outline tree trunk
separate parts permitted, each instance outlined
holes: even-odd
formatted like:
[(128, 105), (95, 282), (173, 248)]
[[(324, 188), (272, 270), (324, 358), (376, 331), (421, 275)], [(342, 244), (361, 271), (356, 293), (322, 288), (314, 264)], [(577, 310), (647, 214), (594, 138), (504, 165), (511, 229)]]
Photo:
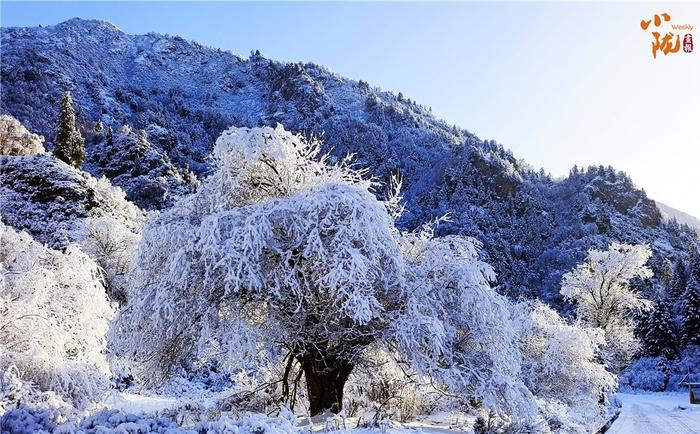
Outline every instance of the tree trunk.
[(297, 358), (301, 364), (305, 377), (309, 402), (309, 411), (311, 416), (319, 414), (325, 410), (329, 410), (334, 413), (342, 411), (343, 390), (346, 382), (353, 368), (353, 365), (344, 361), (338, 360), (334, 357), (324, 357), (314, 352), (309, 352)]

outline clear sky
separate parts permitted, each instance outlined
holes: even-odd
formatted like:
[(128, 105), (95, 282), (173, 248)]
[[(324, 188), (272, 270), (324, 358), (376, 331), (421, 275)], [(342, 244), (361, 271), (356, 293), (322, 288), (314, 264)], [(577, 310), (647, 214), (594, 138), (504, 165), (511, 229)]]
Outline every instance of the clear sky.
[[(140, 34), (152, 31), (177, 35), (246, 56), (257, 48), (267, 57), (280, 60), (316, 62), (346, 77), (364, 80), (432, 107), (435, 115), (512, 149), (516, 156), (561, 177), (574, 165), (612, 165), (627, 172), (652, 197), (700, 218), (700, 4), (654, 3), (207, 3), (130, 2), (28, 3), (2, 1), (0, 21), (2, 26), (52, 25), (72, 17), (106, 19), (128, 33)], [(691, 32), (696, 49), (692, 52), (651, 55), (653, 22), (647, 31), (641, 30), (640, 21), (668, 11), (672, 20), (660, 27), (664, 36), (668, 24), (689, 24), (695, 27)]]

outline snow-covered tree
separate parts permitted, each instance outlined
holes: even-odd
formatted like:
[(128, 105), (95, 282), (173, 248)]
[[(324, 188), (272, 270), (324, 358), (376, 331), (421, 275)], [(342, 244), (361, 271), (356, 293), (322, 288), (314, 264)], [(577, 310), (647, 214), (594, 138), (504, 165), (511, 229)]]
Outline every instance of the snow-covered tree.
[(0, 155), (9, 155), (16, 156), (42, 154), (45, 152), (43, 145), (44, 137), (30, 132), (16, 119), (9, 115), (0, 115)]
[(105, 355), (107, 330), (112, 311), (107, 301), (104, 288), (100, 282), (98, 266), (74, 245), (69, 246), (64, 253), (46, 248), (24, 232), (18, 233), (0, 222), (0, 372), (14, 372), (18, 379), (42, 391), (54, 392), (73, 405), (81, 406), (100, 397), (107, 385), (108, 367)]
[(673, 278), (673, 262), (668, 258), (663, 258), (657, 268), (657, 276), (664, 288), (668, 289)]
[(617, 387), (616, 377), (602, 364), (598, 362), (598, 354), (604, 342), (602, 331), (595, 328), (584, 328), (577, 325), (570, 325), (553, 310), (540, 302), (522, 302), (514, 308), (515, 323), (519, 325), (520, 347), (523, 354), (522, 372), (525, 383), (535, 396), (543, 414), (553, 429), (569, 433), (579, 432), (584, 433), (595, 431), (603, 422), (606, 409), (601, 403), (601, 396)]
[(458, 392), (498, 411), (522, 417), (534, 411), (527, 390), (519, 379), (520, 358), (507, 300), (495, 293), (488, 283), (495, 277), (492, 268), (478, 259), (478, 242), (460, 237), (433, 238), (431, 226), (413, 234), (397, 231), (394, 220), (400, 212), (398, 193), (381, 202), (371, 192), (372, 183), (363, 179), (364, 171), (352, 169), (346, 160), (333, 164), (319, 153), (320, 143), (291, 134), (280, 128), (230, 128), (216, 142), (213, 158), (216, 170), (196, 191), (147, 223), (132, 266), (133, 287), (128, 308), (122, 312), (113, 330), (125, 349), (153, 379), (163, 379), (177, 360), (206, 358), (207, 354), (228, 354), (233, 358), (262, 351), (279, 356), (290, 369), (295, 365), (304, 373), (310, 414), (341, 410), (344, 384), (369, 345), (396, 352), (420, 375), (428, 376)]
[(676, 332), (674, 330), (674, 324), (666, 300), (659, 300), (656, 304), (653, 310), (649, 316), (645, 328), (645, 334), (644, 339), (647, 354), (654, 357), (663, 355), (670, 359), (677, 354)]
[(70, 91), (66, 91), (63, 96), (60, 105), (57, 129), (53, 152), (56, 157), (70, 165), (81, 169), (85, 155), (84, 140), (77, 128), (72, 97)]
[(700, 281), (700, 250), (698, 247), (698, 241), (692, 241), (689, 248), (688, 259), (688, 267), (689, 273), (696, 281)]
[(674, 264), (672, 277), (670, 281), (668, 289), (669, 295), (675, 299), (678, 299), (684, 292), (687, 285), (687, 275), (684, 264), (682, 260), (678, 259)]
[(132, 257), (140, 236), (118, 219), (112, 216), (104, 216), (96, 218), (89, 219), (83, 224), (80, 244), (83, 250), (98, 263), (104, 274), (104, 284), (110, 300), (122, 305), (126, 304), (128, 291), (126, 277)]
[(145, 219), (144, 212), (126, 199), (125, 193), (121, 188), (113, 186), (109, 180), (104, 177), (97, 179), (91, 176), (85, 176), (86, 184), (95, 194), (101, 205), (100, 213), (95, 213), (91, 217), (74, 222), (71, 236), (92, 259), (98, 264), (102, 271), (104, 284), (110, 301), (118, 303), (120, 306), (126, 303), (127, 287), (126, 275), (133, 255), (140, 236), (140, 231)]
[(640, 345), (634, 335), (633, 313), (648, 310), (652, 304), (635, 292), (630, 283), (635, 278), (645, 279), (652, 276), (652, 271), (646, 264), (651, 255), (651, 250), (648, 246), (623, 244), (613, 242), (606, 251), (590, 249), (587, 258), (573, 270), (565, 274), (562, 283), (561, 294), (567, 299), (575, 302), (577, 317), (585, 326), (601, 328), (605, 334), (606, 343), (603, 349), (603, 358), (613, 372), (620, 372), (629, 362)]
[(682, 318), (682, 340), (685, 345), (700, 345), (700, 282), (692, 276), (688, 282), (686, 290), (683, 295), (681, 314)]

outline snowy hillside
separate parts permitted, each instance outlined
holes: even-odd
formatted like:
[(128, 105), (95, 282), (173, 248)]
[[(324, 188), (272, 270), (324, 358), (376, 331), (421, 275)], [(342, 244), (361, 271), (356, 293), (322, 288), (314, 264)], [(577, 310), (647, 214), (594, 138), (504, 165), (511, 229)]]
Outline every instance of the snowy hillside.
[(132, 204), (124, 199), (122, 191), (114, 188), (106, 179), (96, 179), (86, 173), (74, 169), (49, 155), (16, 157), (0, 156), (0, 209), (3, 221), (19, 230), (26, 230), (37, 240), (55, 248), (64, 248), (75, 236), (74, 232), (79, 229), (81, 221), (108, 216), (122, 221), (133, 229), (133, 221), (142, 219), (142, 212)]
[(656, 202), (657, 206), (666, 220), (675, 219), (679, 224), (683, 224), (695, 229), (696, 231), (700, 232), (700, 220), (696, 217), (674, 208), (657, 201)]
[[(0, 109), (15, 116), (32, 131), (46, 136), (48, 149), (53, 141), (58, 101), (64, 90), (71, 90), (77, 103), (78, 119), (87, 141), (86, 170), (97, 176), (106, 175), (125, 190), (129, 199), (148, 209), (167, 207), (179, 194), (191, 190), (192, 169), (200, 178), (211, 169), (206, 159), (217, 136), (228, 126), (284, 125), (288, 130), (323, 136), (324, 149), (339, 159), (352, 152), (359, 167), (369, 167), (373, 176), (385, 186), (395, 172), (403, 176), (406, 211), (399, 224), (410, 229), (450, 212), (452, 222), (442, 225), (439, 232), (473, 236), (483, 242), (485, 258), (495, 266), (503, 292), (515, 296), (541, 296), (558, 304), (557, 287), (563, 273), (585, 256), (586, 248), (606, 246), (611, 240), (650, 243), (656, 254), (652, 262), (656, 270), (664, 258), (684, 257), (689, 240), (687, 232), (664, 223), (656, 206), (625, 175), (604, 167), (574, 172), (564, 181), (554, 181), (543, 172), (537, 172), (496, 143), (480, 139), (465, 130), (447, 125), (431, 115), (430, 110), (403, 96), (381, 91), (364, 82), (345, 79), (316, 64), (281, 64), (255, 53), (246, 58), (178, 38), (153, 34), (130, 36), (106, 22), (74, 19), (55, 26), (35, 28), (2, 28), (2, 95)], [(381, 197), (387, 188), (379, 186), (376, 191)]]

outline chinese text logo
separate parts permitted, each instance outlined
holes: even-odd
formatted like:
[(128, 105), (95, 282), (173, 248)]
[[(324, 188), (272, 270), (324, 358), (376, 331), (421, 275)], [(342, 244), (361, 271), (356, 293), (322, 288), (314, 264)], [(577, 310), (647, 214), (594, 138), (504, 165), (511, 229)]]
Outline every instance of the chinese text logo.
[[(643, 20), (640, 23), (642, 30), (647, 31), (653, 22), (654, 27), (652, 28), (651, 35), (655, 38), (652, 42), (652, 54), (655, 59), (657, 56), (657, 52), (661, 51), (665, 55), (679, 52), (681, 45), (681, 39), (679, 34), (669, 31), (662, 36), (660, 27), (671, 20), (671, 16), (668, 13), (654, 14), (653, 19)], [(693, 45), (692, 34), (688, 33), (683, 37), (683, 51), (690, 54), (693, 50)], [(671, 30), (685, 30), (692, 31), (694, 27), (691, 25), (671, 25)]]

